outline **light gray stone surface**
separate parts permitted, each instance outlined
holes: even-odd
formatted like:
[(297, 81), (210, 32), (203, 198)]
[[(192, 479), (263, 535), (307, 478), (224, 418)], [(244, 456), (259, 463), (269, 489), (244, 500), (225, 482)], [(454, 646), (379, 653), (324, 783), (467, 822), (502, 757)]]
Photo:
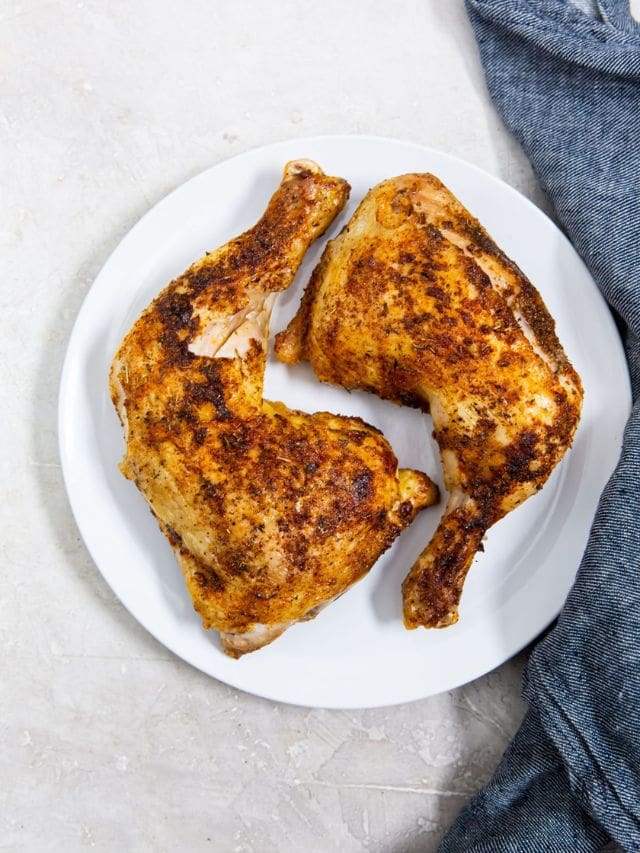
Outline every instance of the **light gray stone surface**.
[(0, 219), (2, 416), (2, 585), (0, 589), (0, 850), (115, 850), (330, 851), (432, 851), (467, 796), (487, 779), (522, 715), (520, 658), (460, 690), (409, 705), (373, 711), (330, 712), (282, 706), (238, 693), (179, 662), (135, 623), (106, 587), (79, 538), (63, 490), (56, 443), (56, 395), (66, 342), (83, 297), (110, 252), (147, 208), (192, 175), (232, 154), (279, 139), (321, 133), (367, 133), (407, 138), (459, 155), (503, 178), (541, 204), (529, 166), (490, 106), (461, 0), (275, 1), (235, 0), (38, 2), (5, 0), (0, 5)]

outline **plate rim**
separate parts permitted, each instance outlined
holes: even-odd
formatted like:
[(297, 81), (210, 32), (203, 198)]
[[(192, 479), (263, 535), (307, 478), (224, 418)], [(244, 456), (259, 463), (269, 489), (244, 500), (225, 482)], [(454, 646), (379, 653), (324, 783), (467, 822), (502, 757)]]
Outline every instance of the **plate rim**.
[(160, 637), (147, 618), (124, 600), (100, 565), (92, 543), (78, 517), (76, 501), (64, 439), (66, 434), (65, 417), (71, 394), (75, 355), (81, 344), (80, 330), (99, 292), (101, 280), (107, 277), (117, 255), (127, 249), (160, 207), (169, 206), (173, 198), (221, 167), (244, 160), (250, 160), (263, 152), (294, 144), (302, 147), (327, 143), (371, 142), (407, 148), (448, 160), (453, 165), (460, 164), (491, 183), (498, 184), (520, 204), (524, 203), (534, 215), (546, 221), (565, 246), (582, 264), (593, 286), (593, 295), (598, 297), (610, 323), (617, 346), (615, 356), (624, 368), (625, 385), (618, 389), (621, 407), (624, 400), (627, 419), (631, 409), (631, 387), (624, 347), (608, 305), (593, 276), (566, 234), (548, 215), (526, 196), (502, 179), (472, 162), (445, 151), (405, 139), (369, 134), (322, 134), (311, 136), (286, 138), (264, 145), (254, 146), (231, 157), (219, 160), (172, 189), (145, 212), (118, 242), (108, 256), (85, 294), (69, 335), (59, 382), (57, 418), (58, 448), (66, 493), (76, 526), (97, 570), (123, 606), (137, 622), (173, 655), (207, 675), (233, 688), (268, 700), (305, 708), (348, 709), (388, 707), (416, 701), (462, 686), (483, 676), (505, 663), (538, 637), (557, 617), (562, 605), (529, 637), (510, 646), (507, 655), (476, 671), (471, 678), (431, 691), (414, 691), (409, 698), (393, 698), (372, 702), (326, 701), (320, 704), (316, 701), (304, 701), (284, 697), (276, 690), (250, 688), (242, 680), (242, 670), (238, 669), (238, 677), (212, 673), (177, 650), (178, 643)]

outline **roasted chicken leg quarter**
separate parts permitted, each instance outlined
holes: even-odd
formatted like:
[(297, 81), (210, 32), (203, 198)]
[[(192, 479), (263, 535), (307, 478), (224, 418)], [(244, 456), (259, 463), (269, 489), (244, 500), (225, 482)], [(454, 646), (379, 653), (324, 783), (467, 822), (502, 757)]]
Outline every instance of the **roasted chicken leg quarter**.
[(121, 469), (140, 489), (177, 555), (192, 599), (205, 625), (221, 632), (223, 650), (234, 658), (269, 643), (294, 622), (310, 618), (364, 575), (419, 509), (436, 501), (437, 489), (424, 473), (397, 469), (397, 460), (382, 434), (359, 419), (298, 412), (262, 399), (269, 319), (276, 294), (290, 284), (309, 244), (327, 228), (344, 204), (350, 188), (344, 180), (328, 176), (312, 161), (293, 161), (286, 166), (283, 179), (261, 220), (244, 234), (202, 258), (162, 291), (127, 333), (113, 361), (110, 380), (112, 398), (124, 427), (126, 450)]
[(571, 443), (579, 419), (582, 397), (581, 382), (556, 337), (555, 324), (537, 290), (514, 263), (499, 249), (483, 227), (436, 177), (428, 174), (411, 174), (384, 181), (369, 192), (342, 233), (329, 243), (309, 283), (298, 315), (276, 339), (276, 352), (285, 363), (308, 358), (320, 379), (349, 388), (363, 388), (390, 400), (431, 411), (435, 437), (439, 443), (449, 499), (438, 529), (403, 583), (405, 625), (442, 627), (455, 623), (464, 580), (487, 529), (541, 488)]

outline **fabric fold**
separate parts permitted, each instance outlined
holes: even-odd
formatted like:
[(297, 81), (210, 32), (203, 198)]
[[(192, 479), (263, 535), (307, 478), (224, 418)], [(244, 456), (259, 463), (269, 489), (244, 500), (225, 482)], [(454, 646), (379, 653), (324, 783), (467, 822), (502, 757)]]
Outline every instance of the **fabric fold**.
[(573, 64), (580, 64), (590, 69), (612, 74), (622, 74), (633, 79), (640, 79), (640, 47), (638, 43), (639, 26), (627, 11), (621, 10), (617, 0), (599, 0), (599, 19), (590, 17), (567, 0), (531, 0), (527, 3), (506, 1), (498, 4), (493, 0), (468, 0), (467, 5), (471, 15), (476, 14), (486, 23), (502, 27), (514, 36), (527, 40), (539, 48)]

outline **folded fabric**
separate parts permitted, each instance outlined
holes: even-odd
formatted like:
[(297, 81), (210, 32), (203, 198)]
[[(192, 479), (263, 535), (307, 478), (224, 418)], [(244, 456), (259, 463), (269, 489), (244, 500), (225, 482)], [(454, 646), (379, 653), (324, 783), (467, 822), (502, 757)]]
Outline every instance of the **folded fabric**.
[[(527, 666), (523, 691), (530, 710), (489, 783), (463, 810), (440, 846), (442, 853), (541, 853), (545, 851), (598, 851), (612, 839), (626, 851), (640, 851), (640, 49), (640, 30), (623, 0), (465, 0), (476, 35), (490, 93), (507, 127), (520, 142), (560, 221), (622, 324), (635, 404), (626, 429), (621, 459), (601, 498), (585, 554), (574, 585), (555, 627), (534, 649)], [(574, 322), (581, 322), (578, 305)]]

